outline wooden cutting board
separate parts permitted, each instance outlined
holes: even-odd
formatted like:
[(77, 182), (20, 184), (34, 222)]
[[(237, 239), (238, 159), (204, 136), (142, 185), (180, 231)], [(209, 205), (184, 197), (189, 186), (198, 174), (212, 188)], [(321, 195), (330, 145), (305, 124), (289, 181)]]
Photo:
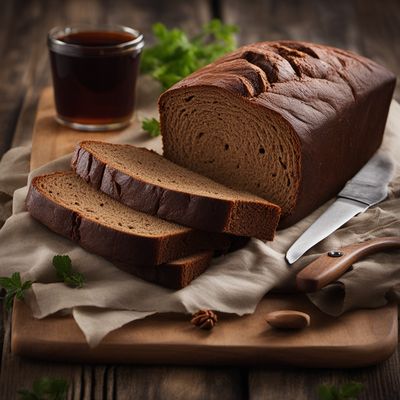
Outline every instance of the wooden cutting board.
[[(29, 309), (23, 302), (17, 302), (14, 308), (12, 332), (12, 351), (17, 354), (52, 360), (110, 363), (179, 364), (246, 365), (282, 364), (313, 367), (359, 367), (373, 364), (388, 358), (397, 346), (397, 305), (393, 304), (379, 309), (349, 312), (339, 318), (330, 317), (318, 311), (303, 295), (268, 295), (261, 301), (254, 314), (241, 317), (220, 315), (219, 321), (212, 331), (202, 331), (189, 324), (190, 316), (178, 314), (167, 314), (149, 317), (143, 320), (135, 321), (111, 333), (94, 349), (89, 348), (81, 331), (71, 316), (54, 316), (39, 320), (33, 318)], [(311, 317), (311, 326), (301, 331), (279, 331), (268, 326), (264, 316), (269, 312), (281, 309), (293, 309), (307, 312)]]
[[(254, 314), (242, 317), (221, 315), (218, 325), (210, 332), (198, 330), (189, 323), (189, 315), (167, 314), (152, 316), (143, 320), (133, 322), (111, 333), (94, 349), (89, 348), (81, 331), (71, 316), (53, 316), (40, 320), (34, 319), (29, 308), (23, 302), (15, 301), (12, 324), (12, 350), (15, 354), (51, 360), (68, 360), (82, 362), (116, 363), (242, 365), (282, 364), (312, 367), (357, 367), (374, 364), (388, 358), (396, 348), (398, 339), (397, 305), (391, 304), (379, 309), (351, 311), (338, 318), (330, 317), (322, 313), (302, 295), (268, 295), (261, 301)], [(33, 138), (31, 167), (35, 168), (72, 150), (76, 142), (85, 138), (106, 140), (122, 134), (121, 132), (107, 133), (82, 133), (60, 126), (53, 120), (54, 110), (51, 89), (46, 89), (43, 93), (38, 109)], [(311, 326), (301, 331), (280, 331), (270, 328), (265, 321), (265, 315), (269, 312), (282, 309), (291, 309), (307, 312), (311, 317)]]

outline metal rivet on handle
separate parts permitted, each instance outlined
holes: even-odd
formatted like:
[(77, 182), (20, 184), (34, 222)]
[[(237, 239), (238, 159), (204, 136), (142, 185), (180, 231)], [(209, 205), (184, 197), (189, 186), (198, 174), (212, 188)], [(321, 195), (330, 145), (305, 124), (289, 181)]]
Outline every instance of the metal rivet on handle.
[(332, 250), (327, 253), (329, 255), (327, 256), (334, 257), (340, 257), (344, 254), (340, 251), (336, 250)]

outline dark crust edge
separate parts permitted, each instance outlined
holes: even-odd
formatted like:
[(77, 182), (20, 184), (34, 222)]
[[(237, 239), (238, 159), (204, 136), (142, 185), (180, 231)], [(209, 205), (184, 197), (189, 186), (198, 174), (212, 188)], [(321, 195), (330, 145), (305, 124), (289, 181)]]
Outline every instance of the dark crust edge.
[(157, 266), (150, 266), (145, 268), (126, 266), (121, 264), (117, 266), (126, 272), (133, 273), (141, 279), (175, 290), (181, 289), (187, 286), (195, 279), (203, 273), (209, 266), (214, 253), (213, 251), (204, 251), (206, 252), (197, 253), (191, 257), (173, 261)]
[(256, 237), (263, 240), (272, 240), (280, 215), (280, 208), (274, 204), (265, 204), (264, 202), (254, 203), (265, 208), (266, 222), (261, 229), (251, 230), (251, 220), (241, 222), (246, 226), (246, 231), (239, 229), (232, 229), (231, 219), (237, 215), (236, 210), (240, 208), (241, 201), (231, 201), (190, 194), (168, 189), (140, 180), (112, 167), (84, 147), (85, 143), (89, 143), (92, 141), (83, 141), (78, 144), (74, 152), (71, 163), (72, 169), (88, 183), (131, 208), (170, 221), (197, 229), (212, 232), (223, 232), (241, 236), (241, 235)]
[[(83, 248), (116, 263), (122, 263), (128, 266), (141, 266), (145, 268), (150, 265), (158, 265), (191, 255), (199, 251), (207, 249), (220, 249), (224, 250), (231, 244), (228, 235), (218, 234), (210, 235), (209, 233), (193, 230), (163, 237), (144, 237), (119, 231), (98, 223), (55, 202), (39, 190), (36, 186), (43, 176), (38, 176), (33, 179), (26, 198), (26, 206), (31, 216), (46, 226), (51, 230), (77, 243)], [(56, 174), (65, 174), (61, 172)]]

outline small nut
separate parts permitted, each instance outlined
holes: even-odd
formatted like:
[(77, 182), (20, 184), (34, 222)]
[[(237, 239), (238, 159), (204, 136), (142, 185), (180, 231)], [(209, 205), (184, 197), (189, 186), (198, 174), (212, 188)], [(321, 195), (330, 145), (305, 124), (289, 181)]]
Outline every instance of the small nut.
[(266, 317), (266, 320), (272, 327), (280, 329), (302, 329), (310, 325), (310, 316), (307, 314), (302, 312), (291, 310), (279, 310), (281, 311), (276, 311), (268, 313)]
[(193, 314), (192, 316), (191, 323), (201, 329), (210, 330), (214, 327), (218, 320), (217, 316), (213, 311), (209, 310), (199, 310), (199, 311)]

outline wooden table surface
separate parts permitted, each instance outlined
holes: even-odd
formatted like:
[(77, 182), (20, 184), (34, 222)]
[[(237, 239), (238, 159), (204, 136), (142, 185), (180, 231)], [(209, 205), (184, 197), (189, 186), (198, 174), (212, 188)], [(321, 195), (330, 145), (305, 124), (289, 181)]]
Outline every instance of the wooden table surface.
[[(261, 40), (298, 39), (323, 43), (353, 50), (384, 64), (400, 77), (400, 0), (394, 0), (249, 0), (201, 0), (197, 1), (177, 0), (64, 0), (5, 0), (0, 3), (0, 156), (11, 147), (29, 143), (39, 94), (43, 87), (50, 84), (49, 67), (46, 44), (46, 33), (52, 26), (86, 22), (116, 23), (136, 27), (146, 35), (147, 43), (151, 42), (151, 24), (160, 20), (170, 26), (179, 26), (190, 32), (196, 32), (199, 26), (213, 17), (220, 17), (226, 22), (238, 24), (241, 30), (238, 36), (240, 44)], [(375, 367), (349, 370), (284, 369), (271, 367), (255, 369), (241, 368), (190, 367), (95, 365), (83, 365), (41, 362), (13, 357), (10, 352), (10, 323), (8, 315), (3, 315), (1, 330), (2, 349), (0, 399), (8, 400), (16, 398), (16, 389), (31, 387), (35, 379), (45, 376), (63, 377), (71, 383), (67, 399), (245, 399), (317, 399), (316, 391), (319, 384), (340, 384), (353, 380), (362, 382), (366, 387), (359, 399), (400, 399), (400, 354), (399, 350), (387, 361)], [(400, 86), (398, 82), (395, 98), (400, 101)]]

